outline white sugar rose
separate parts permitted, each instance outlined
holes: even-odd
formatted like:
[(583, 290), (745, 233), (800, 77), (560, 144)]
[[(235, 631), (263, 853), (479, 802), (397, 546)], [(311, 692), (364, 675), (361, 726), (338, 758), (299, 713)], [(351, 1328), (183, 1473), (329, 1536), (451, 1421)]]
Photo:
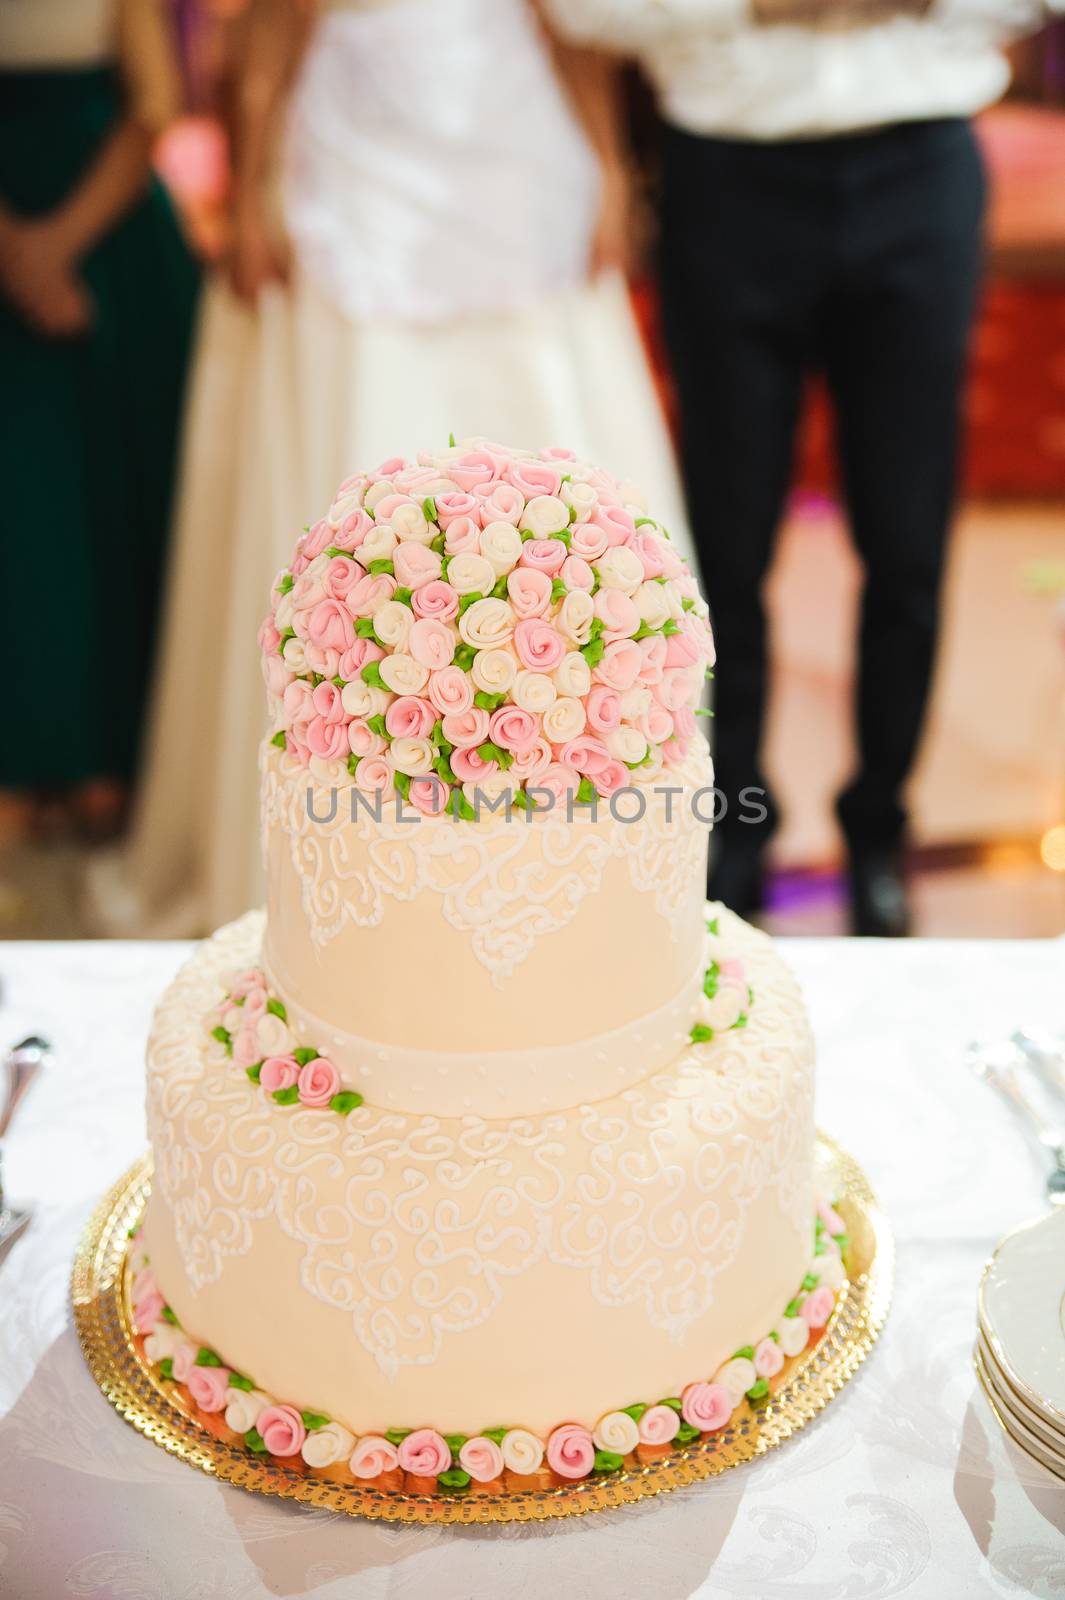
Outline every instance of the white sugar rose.
[(515, 619), (513, 611), (507, 602), (496, 598), (485, 598), (473, 603), (460, 617), (458, 623), (460, 635), (466, 643), (475, 649), (494, 649), (506, 643), (514, 631)]
[(424, 776), (432, 770), (436, 752), (429, 739), (421, 737), (400, 737), (392, 740), (387, 753), (387, 760), (398, 771), (412, 777)]
[(430, 529), (422, 508), (416, 504), (406, 504), (395, 507), (389, 519), (394, 532), (400, 540), (428, 544), (435, 535), (435, 529)]
[(593, 1441), (599, 1449), (623, 1456), (633, 1452), (639, 1442), (639, 1432), (637, 1423), (627, 1412), (616, 1411), (607, 1414), (600, 1418), (593, 1432)]
[(362, 502), (360, 489), (339, 496), (330, 507), (327, 520), (331, 527), (338, 528), (352, 512), (358, 509)]
[(542, 725), (544, 737), (554, 744), (564, 744), (576, 737), (584, 730), (586, 719), (584, 707), (580, 700), (567, 696), (558, 698), (544, 713)]
[(611, 755), (616, 759), (631, 767), (641, 762), (647, 752), (647, 741), (643, 734), (636, 728), (624, 724), (605, 735), (604, 741)]
[(362, 503), (368, 510), (373, 510), (380, 501), (396, 493), (394, 484), (390, 479), (382, 478), (371, 484), (366, 488)]
[(402, 649), (405, 645), (414, 620), (413, 612), (408, 606), (396, 601), (388, 601), (376, 611), (373, 617), (374, 632), (383, 645), (393, 650)]
[(512, 524), (504, 521), (494, 521), (487, 524), (481, 533), (479, 543), (482, 556), (491, 564), (496, 579), (509, 573), (515, 566), (521, 553), (522, 543), (521, 536)]
[(758, 1375), (753, 1362), (748, 1357), (738, 1356), (723, 1364), (714, 1375), (712, 1381), (721, 1385), (725, 1388), (733, 1402), (733, 1407), (738, 1406), (748, 1390), (756, 1383)]
[(629, 782), (634, 782), (644, 785), (650, 785), (660, 777), (665, 765), (661, 746), (655, 745), (650, 745), (642, 764), (631, 773)]
[(225, 1392), (226, 1405), (225, 1414), (226, 1425), (236, 1433), (244, 1434), (255, 1427), (262, 1412), (275, 1403), (269, 1395), (258, 1389), (247, 1391), (229, 1386)]
[(631, 596), (640, 586), (643, 580), (643, 566), (637, 554), (626, 546), (612, 546), (593, 564), (598, 574), (601, 588), (616, 589)]
[(642, 622), (646, 626), (651, 629), (661, 628), (670, 616), (670, 607), (664, 586), (656, 582), (646, 581), (641, 584), (633, 597)]
[(379, 560), (391, 559), (398, 541), (396, 535), (390, 526), (383, 524), (372, 528), (358, 548), (358, 561), (368, 569), (371, 562)]
[(505, 1467), (511, 1472), (521, 1475), (529, 1475), (537, 1472), (542, 1464), (544, 1456), (544, 1447), (541, 1441), (529, 1431), (519, 1428), (513, 1428), (505, 1433), (501, 1442), (501, 1450)]
[(809, 1327), (803, 1318), (799, 1316), (791, 1317), (785, 1316), (780, 1319), (773, 1331), (777, 1334), (780, 1349), (787, 1358), (799, 1355), (807, 1346), (809, 1339)]
[(661, 589), (667, 603), (670, 617), (676, 620), (683, 618), (685, 614), (682, 595), (676, 583), (671, 579), (664, 584), (655, 585)]
[(650, 689), (637, 685), (620, 695), (619, 703), (622, 719), (629, 722), (636, 722), (647, 714), (650, 708), (652, 700), (652, 695)]
[(474, 658), (470, 671), (470, 676), (477, 690), (491, 694), (507, 693), (511, 690), (518, 674), (518, 663), (516, 657), (507, 648), (481, 649)]
[[(335, 789), (350, 783), (350, 775), (345, 761), (324, 758), (313, 754), (309, 760), (308, 770), (317, 783), (326, 790)], [(322, 807), (323, 815), (328, 808), (328, 800), (325, 800)]]
[(560, 496), (567, 505), (576, 512), (574, 520), (579, 523), (586, 522), (598, 503), (597, 491), (589, 484), (572, 480), (563, 484), (560, 489)]
[(256, 1047), (261, 1053), (263, 1058), (286, 1054), (295, 1047), (296, 1041), (291, 1029), (280, 1017), (268, 1011), (261, 1017), (256, 1025)]
[(562, 634), (579, 646), (586, 644), (590, 637), (591, 626), (594, 616), (594, 603), (592, 597), (583, 590), (573, 590), (568, 593), (563, 601), (556, 619), (556, 626)]
[(183, 1337), (180, 1328), (161, 1320), (145, 1338), (144, 1349), (148, 1362), (155, 1364), (173, 1356)]
[(305, 651), (303, 642), (297, 638), (290, 638), (285, 643), (283, 650), (283, 659), (286, 667), (297, 676), (304, 674), (307, 670)]
[[(346, 684), (341, 692), (341, 703), (348, 716), (364, 718), (382, 713), (386, 710), (390, 700), (386, 692), (358, 678)], [(393, 659), (410, 659), (408, 658), (389, 658)]]
[(279, 632), (284, 632), (284, 630), (293, 626), (293, 618), (295, 614), (295, 606), (291, 592), (280, 597), (275, 608), (274, 622)]
[(559, 497), (548, 495), (536, 496), (528, 502), (520, 520), (519, 527), (523, 530), (531, 532), (537, 538), (546, 538), (567, 528), (569, 524), (569, 508)]
[(471, 552), (463, 552), (449, 559), (447, 570), (447, 581), (460, 596), (476, 593), (487, 596), (495, 584), (496, 574), (491, 562), (484, 556)]
[(618, 494), (624, 507), (635, 515), (646, 514), (647, 508), (647, 503), (644, 491), (630, 480), (624, 480), (618, 484)]
[(350, 1457), (355, 1443), (355, 1436), (338, 1422), (331, 1422), (321, 1427), (308, 1431), (301, 1448), (301, 1454), (305, 1463), (312, 1468), (325, 1468)]
[(481, 813), (486, 817), (495, 814), (501, 816), (506, 816), (505, 797), (513, 794), (517, 787), (517, 780), (507, 772), (499, 771), (480, 776), (463, 784), (463, 794), (470, 804), (476, 809), (480, 801)]
[(841, 1257), (837, 1254), (827, 1251), (823, 1255), (812, 1257), (808, 1271), (819, 1277), (820, 1284), (827, 1287), (835, 1292), (842, 1288), (846, 1276)]
[(556, 685), (548, 675), (528, 670), (523, 670), (518, 672), (513, 684), (512, 697), (516, 705), (532, 714), (541, 715), (553, 704), (557, 697)]
[(398, 695), (419, 694), (429, 679), (429, 668), (408, 655), (396, 654), (385, 657), (379, 664), (380, 675), (389, 690)]
[(583, 697), (589, 693), (591, 686), (591, 670), (585, 658), (577, 651), (571, 651), (565, 655), (553, 675), (554, 682), (560, 694), (577, 697)]
[(715, 1031), (724, 1031), (734, 1026), (742, 1014), (747, 1003), (746, 986), (734, 980), (722, 980), (712, 998), (703, 998), (700, 1003), (702, 1019)]

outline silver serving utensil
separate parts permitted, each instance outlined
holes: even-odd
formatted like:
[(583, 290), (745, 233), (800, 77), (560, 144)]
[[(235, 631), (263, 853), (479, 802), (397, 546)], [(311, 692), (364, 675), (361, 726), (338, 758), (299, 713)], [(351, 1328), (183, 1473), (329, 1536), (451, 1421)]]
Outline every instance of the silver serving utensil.
[(1009, 1107), (1031, 1141), (1043, 1156), (1049, 1155), (1052, 1165), (1046, 1177), (1046, 1198), (1052, 1206), (1065, 1205), (1065, 1125), (1050, 1123), (1024, 1083), (1022, 1072), (1026, 1064), (1025, 1056), (1015, 1043), (1011, 1040), (986, 1046), (975, 1044), (969, 1045), (968, 1058), (973, 1069), (982, 1080), (992, 1086)]
[(1030, 1028), (1016, 1031), (1011, 1035), (1011, 1041), (1023, 1055), (1027, 1063), (1044, 1087), (1065, 1100), (1065, 1039), (1045, 1029)]
[[(40, 1036), (30, 1035), (11, 1048), (0, 1067), (0, 1141), (9, 1130), (17, 1107), (50, 1060), (51, 1048), (49, 1042)], [(5, 1205), (2, 1176), (2, 1145), (0, 1145), (0, 1261), (29, 1223), (32, 1213), (29, 1209), (16, 1210)]]

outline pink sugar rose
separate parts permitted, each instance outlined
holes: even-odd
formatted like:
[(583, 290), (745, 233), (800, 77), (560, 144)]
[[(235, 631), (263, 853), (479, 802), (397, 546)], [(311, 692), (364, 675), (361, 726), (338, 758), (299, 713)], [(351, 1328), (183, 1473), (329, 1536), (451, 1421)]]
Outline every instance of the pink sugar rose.
[(330, 724), (346, 720), (346, 716), (341, 699), (341, 692), (332, 681), (323, 681), (312, 690), (311, 701), (315, 714)]
[(674, 549), (669, 544), (661, 546), (662, 573), (661, 575), (669, 579), (680, 579), (686, 574), (688, 570), (684, 562)]
[(636, 632), (640, 625), (640, 615), (634, 601), (620, 590), (608, 589), (598, 591), (593, 602), (595, 615), (604, 623), (603, 639), (607, 643), (629, 637)]
[(673, 712), (673, 731), (678, 738), (686, 742), (692, 738), (696, 731), (696, 718), (694, 712), (689, 706), (685, 705)]
[(458, 614), (459, 596), (451, 585), (437, 578), (421, 586), (414, 591), (411, 603), (415, 616), (419, 618), (432, 618), (444, 623), (452, 621)]
[(287, 1405), (276, 1405), (265, 1408), (259, 1415), (257, 1429), (269, 1453), (278, 1457), (298, 1456), (306, 1436), (306, 1430), (299, 1412), (294, 1407)]
[(483, 1436), (477, 1436), (467, 1439), (461, 1447), (459, 1454), (459, 1465), (475, 1482), (488, 1483), (500, 1478), (504, 1469), (504, 1461), (500, 1446), (494, 1441)]
[(297, 553), (294, 557), (290, 565), (290, 570), (294, 579), (302, 575), (306, 570), (309, 565), (308, 558), (301, 553)]
[(662, 542), (654, 533), (637, 531), (631, 542), (631, 546), (639, 557), (646, 580), (662, 576), (665, 563), (664, 556), (664, 547)]
[(370, 730), (366, 718), (355, 718), (347, 726), (347, 734), (350, 751), (358, 758), (381, 755), (385, 747), (385, 742), (380, 735)]
[(510, 572), (507, 579), (508, 598), (517, 617), (525, 619), (541, 616), (547, 611), (551, 601), (552, 579), (547, 573), (532, 567), (519, 566)]
[(258, 633), (257, 639), (260, 650), (265, 654), (276, 654), (280, 641), (280, 634), (275, 624), (272, 613), (262, 620)]
[(436, 522), (445, 531), (457, 517), (467, 517), (476, 522), (480, 521), (480, 502), (474, 495), (464, 491), (451, 491), (435, 496), (437, 512)]
[(247, 969), (236, 976), (231, 982), (229, 988), (229, 996), (234, 1002), (246, 997), (250, 992), (263, 986), (264, 976), (260, 968)]
[(442, 716), (453, 713), (457, 714), (467, 711), (473, 706), (474, 690), (469, 676), (458, 667), (449, 666), (431, 673), (426, 693), (430, 702)]
[(524, 510), (525, 498), (519, 489), (507, 482), (496, 482), (491, 485), (486, 492), (482, 489), (481, 514), (484, 524), (494, 521), (506, 521), (516, 526)]
[(586, 698), (585, 707), (588, 725), (597, 733), (611, 733), (620, 726), (622, 718), (620, 700), (616, 691), (602, 684), (594, 684)]
[(680, 738), (670, 738), (661, 746), (663, 762), (667, 766), (679, 765), (686, 757), (688, 752), (688, 741)]
[(581, 735), (562, 746), (557, 753), (559, 761), (564, 765), (575, 768), (579, 773), (593, 778), (603, 770), (611, 760), (607, 747), (598, 739)]
[(476, 782), (493, 774), (499, 770), (498, 764), (494, 759), (485, 761), (476, 748), (456, 748), (449, 757), (452, 770), (460, 783)]
[(405, 468), (394, 476), (394, 481), (396, 488), (406, 494), (414, 495), (419, 501), (425, 497), (425, 492), (429, 484), (439, 479), (440, 473), (434, 464), (423, 453), (419, 453), (419, 465)]
[(629, 773), (625, 766), (617, 759), (609, 759), (594, 775), (592, 780), (600, 797), (606, 798), (627, 785), (629, 781)]
[(258, 984), (248, 990), (241, 1011), (243, 1027), (250, 1027), (257, 1022), (266, 1010), (268, 995), (264, 985)]
[(587, 1476), (594, 1466), (595, 1448), (591, 1434), (587, 1428), (577, 1424), (567, 1423), (555, 1428), (548, 1438), (546, 1452), (547, 1463), (558, 1476), (573, 1480)]
[(728, 1391), (723, 1385), (716, 1383), (697, 1382), (688, 1385), (681, 1393), (681, 1413), (684, 1421), (701, 1432), (713, 1432), (722, 1428), (729, 1422), (733, 1408), (732, 1401)]
[(655, 698), (669, 710), (674, 711), (689, 703), (693, 693), (693, 684), (690, 670), (682, 668), (666, 668), (663, 674), (661, 683), (655, 687)]
[(561, 470), (550, 463), (524, 460), (511, 460), (506, 471), (507, 479), (528, 501), (540, 495), (557, 496), (561, 483)]
[(289, 596), (292, 607), (296, 614), (313, 609), (322, 599), (327, 598), (324, 586), (320, 578), (307, 574), (297, 578)]
[(464, 712), (449, 712), (443, 716), (443, 733), (446, 740), (453, 745), (476, 747), (488, 738), (490, 721), (488, 711), (472, 706)]
[(481, 527), (480, 519), (470, 516), (458, 516), (450, 523), (445, 534), (445, 551), (448, 557), (466, 553), (478, 553)]
[(405, 457), (393, 456), (384, 460), (370, 475), (371, 480), (375, 480), (390, 478), (406, 469), (410, 464)]
[(697, 638), (689, 631), (684, 630), (671, 636), (666, 642), (666, 659), (665, 664), (667, 669), (680, 668), (690, 668), (697, 665), (702, 654)]
[(451, 1451), (445, 1440), (435, 1429), (421, 1428), (413, 1431), (400, 1442), (398, 1449), (398, 1461), (401, 1468), (415, 1476), (434, 1479), (451, 1466)]
[(758, 1377), (769, 1379), (781, 1371), (785, 1359), (778, 1342), (768, 1337), (761, 1341), (755, 1348), (753, 1360)]
[(319, 715), (312, 719), (307, 728), (306, 744), (311, 754), (327, 760), (344, 759), (349, 752), (346, 724), (341, 722), (328, 722), (324, 717)]
[(236, 1067), (244, 1069), (256, 1063), (260, 1058), (254, 1027), (245, 1027), (232, 1039), (232, 1059)]
[(642, 659), (638, 680), (642, 686), (652, 687), (660, 682), (665, 668), (667, 640), (661, 636), (642, 639), (639, 643)]
[(515, 752), (510, 774), (516, 781), (531, 784), (537, 783), (551, 765), (553, 757), (552, 749), (548, 741), (541, 736), (537, 736), (526, 746)]
[(197, 1347), (187, 1340), (182, 1340), (177, 1346), (172, 1357), (172, 1371), (174, 1379), (181, 1383), (187, 1383), (190, 1374), (195, 1363), (195, 1359), (198, 1352)]
[(633, 687), (644, 664), (639, 642), (628, 639), (619, 639), (607, 644), (602, 657), (592, 673), (596, 680), (621, 693)]
[(355, 551), (362, 543), (375, 524), (366, 511), (360, 507), (348, 514), (337, 529), (332, 530), (332, 538), (326, 543), (340, 550)]
[(154, 1287), (151, 1292), (144, 1294), (134, 1302), (133, 1315), (133, 1326), (135, 1331), (143, 1336), (149, 1334), (161, 1320), (165, 1302), (161, 1293)]
[(393, 789), (393, 770), (382, 756), (373, 755), (360, 759), (355, 775), (355, 785), (366, 792)]
[(398, 1453), (395, 1446), (382, 1436), (366, 1435), (357, 1440), (349, 1463), (352, 1474), (361, 1479), (375, 1478), (397, 1469), (399, 1462)]
[(394, 571), (399, 584), (414, 590), (423, 585), (440, 579), (442, 559), (438, 553), (421, 544), (409, 540), (399, 544), (393, 554)]
[(641, 1443), (652, 1445), (662, 1445), (671, 1442), (676, 1436), (680, 1428), (681, 1418), (673, 1408), (665, 1405), (655, 1405), (649, 1407), (641, 1416), (637, 1425)]
[(343, 600), (364, 574), (364, 569), (357, 561), (346, 556), (338, 556), (331, 560), (322, 576), (322, 586), (326, 596), (338, 600)]
[(403, 506), (414, 506), (419, 507), (419, 502), (408, 493), (399, 491), (384, 496), (374, 504), (374, 510), (376, 521), (380, 525), (390, 522), (396, 510)]
[(304, 645), (304, 656), (306, 665), (309, 670), (330, 679), (338, 675), (340, 652), (333, 648), (323, 648), (308, 642)]
[(305, 1106), (317, 1108), (327, 1107), (332, 1099), (341, 1089), (340, 1075), (335, 1065), (325, 1057), (316, 1057), (302, 1066), (299, 1070), (297, 1085), (300, 1102)]
[(362, 667), (369, 662), (384, 659), (385, 651), (373, 640), (356, 637), (352, 644), (339, 658), (336, 673), (332, 676), (339, 676), (349, 682), (359, 678)]
[(573, 525), (569, 547), (571, 555), (579, 557), (588, 562), (596, 560), (604, 555), (609, 545), (608, 535), (604, 529), (592, 521)]
[(825, 1286), (817, 1287), (805, 1297), (799, 1309), (799, 1315), (811, 1330), (816, 1330), (824, 1327), (832, 1313), (835, 1301), (832, 1290)]
[(563, 541), (559, 539), (530, 539), (523, 544), (518, 566), (531, 568), (553, 575), (559, 572), (567, 557), (568, 552)]
[(720, 976), (731, 978), (743, 984), (747, 982), (745, 965), (742, 957), (722, 957), (718, 963)]
[(469, 452), (458, 460), (447, 462), (447, 474), (462, 490), (471, 491), (481, 485), (487, 485), (499, 479), (502, 473), (503, 462), (499, 460), (488, 451), (483, 449)]
[(327, 520), (322, 519), (317, 522), (300, 538), (297, 548), (300, 554), (310, 562), (334, 543), (334, 531)]
[(407, 640), (407, 650), (415, 661), (434, 672), (447, 668), (452, 662), (456, 646), (455, 635), (449, 626), (436, 618), (418, 618), (412, 625)]
[(846, 1233), (847, 1226), (844, 1220), (836, 1210), (824, 1199), (818, 1199), (816, 1206), (816, 1210), (830, 1235), (838, 1235)]
[(194, 1402), (204, 1413), (216, 1413), (225, 1409), (227, 1403), (226, 1392), (231, 1374), (231, 1368), (193, 1365), (190, 1370), (186, 1381)]
[(259, 1081), (262, 1088), (269, 1093), (290, 1088), (297, 1082), (300, 1069), (294, 1057), (289, 1055), (267, 1057), (262, 1064)]
[(431, 733), (436, 720), (436, 711), (428, 701), (418, 696), (404, 695), (391, 702), (385, 714), (385, 725), (390, 736), (394, 738), (407, 737), (419, 738), (426, 737)]
[(268, 693), (276, 698), (281, 698), (286, 688), (293, 680), (293, 674), (285, 665), (280, 655), (275, 652), (263, 657), (263, 674)]
[(581, 590), (590, 594), (595, 584), (595, 575), (587, 560), (576, 554), (571, 554), (562, 565), (560, 575), (569, 590)]
[(133, 1277), (130, 1289), (130, 1298), (134, 1306), (153, 1295), (157, 1292), (157, 1284), (154, 1273), (150, 1267), (145, 1266), (140, 1268)]
[[(352, 618), (347, 609), (334, 599), (323, 599), (309, 611), (306, 618), (307, 636), (312, 642), (321, 646), (334, 648), (342, 652), (350, 646), (355, 635)], [(359, 584), (348, 594), (347, 601), (349, 608)], [(375, 580), (363, 579), (362, 583), (369, 583)]]
[(605, 505), (601, 502), (592, 513), (591, 522), (606, 533), (609, 547), (630, 544), (636, 533), (635, 523), (631, 513), (618, 506)]
[(408, 800), (418, 811), (428, 816), (436, 816), (442, 814), (446, 809), (449, 797), (449, 786), (433, 774), (422, 778), (412, 779), (408, 794)]
[[(580, 782), (580, 774), (576, 769), (561, 762), (552, 762), (538, 776), (533, 786), (537, 792), (531, 797), (539, 803), (543, 803), (545, 808), (557, 811), (565, 806), (567, 794), (576, 791)], [(551, 797), (549, 801), (543, 798), (545, 794)]]
[[(392, 597), (397, 586), (393, 577), (383, 573), (375, 575), (367, 575), (360, 579), (346, 597), (345, 605), (352, 618), (370, 617)], [(345, 643), (337, 647), (343, 649), (351, 642), (350, 637)]]
[(538, 718), (531, 713), (513, 705), (504, 705), (491, 714), (489, 725), (489, 738), (503, 749), (516, 752), (530, 747), (535, 739), (539, 730)]
[(550, 623), (537, 618), (527, 618), (519, 621), (515, 626), (513, 640), (515, 650), (523, 666), (531, 670), (548, 674), (557, 667), (566, 653), (566, 644), (562, 637)]

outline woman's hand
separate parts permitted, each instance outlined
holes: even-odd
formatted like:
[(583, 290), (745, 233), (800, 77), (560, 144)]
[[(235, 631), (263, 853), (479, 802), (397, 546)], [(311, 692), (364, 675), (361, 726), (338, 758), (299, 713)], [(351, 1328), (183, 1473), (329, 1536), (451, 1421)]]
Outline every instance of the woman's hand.
[(93, 311), (91, 296), (79, 276), (76, 255), (67, 242), (63, 229), (51, 218), (20, 219), (9, 214), (0, 219), (0, 288), (27, 321), (45, 335), (56, 338), (73, 337), (83, 333), (91, 323)]
[(274, 282), (285, 286), (290, 280), (291, 258), (289, 242), (278, 228), (270, 225), (260, 204), (248, 202), (238, 206), (234, 219), (234, 229), (228, 264), (231, 285), (236, 296), (252, 307), (257, 305), (261, 291)]
[(602, 163), (600, 209), (592, 235), (589, 266), (592, 277), (611, 271), (628, 272), (633, 254), (631, 185), (628, 173), (620, 162)]

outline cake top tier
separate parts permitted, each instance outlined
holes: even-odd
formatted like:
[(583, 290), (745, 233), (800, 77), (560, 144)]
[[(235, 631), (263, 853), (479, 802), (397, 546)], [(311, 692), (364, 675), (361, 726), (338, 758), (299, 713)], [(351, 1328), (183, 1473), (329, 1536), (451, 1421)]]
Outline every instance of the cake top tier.
[(683, 760), (696, 733), (695, 711), (714, 652), (706, 605), (684, 560), (634, 487), (556, 447), (534, 454), (478, 439), (419, 454), (416, 463), (397, 457), (343, 482), (326, 516), (299, 537), (290, 565), (278, 574), (260, 636), (274, 743), (324, 782), (400, 794), (425, 814), (471, 812), (475, 797), (510, 792), (514, 804), (534, 804), (537, 789), (559, 799), (572, 789), (584, 800), (650, 779)]

